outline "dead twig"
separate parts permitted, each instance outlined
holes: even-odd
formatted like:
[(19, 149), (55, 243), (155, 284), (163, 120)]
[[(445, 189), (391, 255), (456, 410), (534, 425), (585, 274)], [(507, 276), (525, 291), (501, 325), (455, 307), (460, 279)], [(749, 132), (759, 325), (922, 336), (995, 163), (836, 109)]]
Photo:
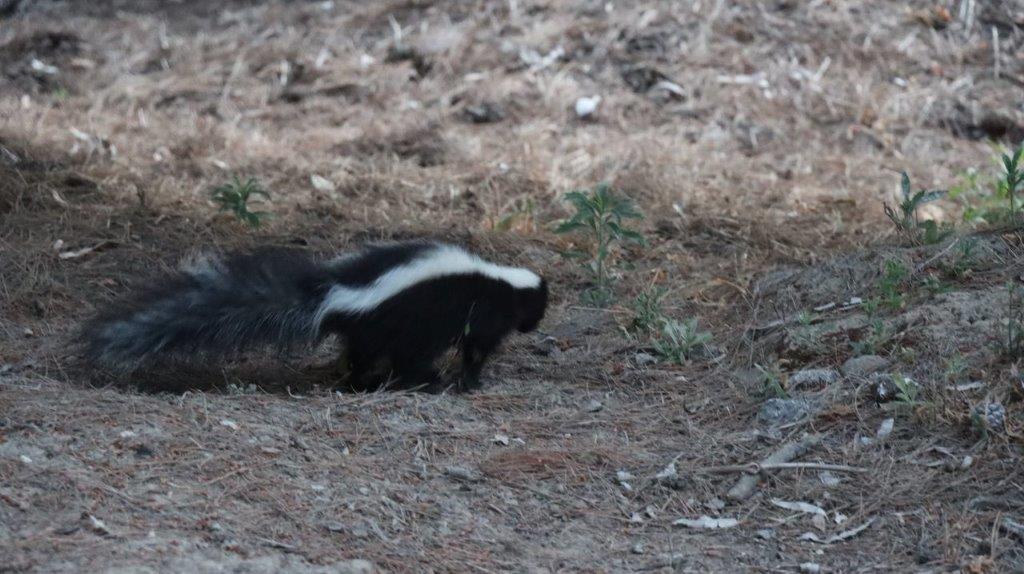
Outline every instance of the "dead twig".
[(202, 483), (205, 486), (209, 486), (215, 484), (240, 473), (244, 472), (249, 469), (245, 467), (240, 467), (213, 479)]
[(921, 273), (925, 269), (937, 260), (943, 257), (960, 242), (961, 238), (957, 237), (948, 245), (937, 253), (920, 264), (915, 268), (914, 273), (916, 275)]
[(797, 469), (827, 470), (840, 472), (861, 473), (868, 472), (866, 468), (835, 464), (806, 462), (792, 462), (764, 463), (752, 462), (747, 464), (718, 466), (699, 469), (695, 473), (718, 474), (724, 474), (738, 472), (744, 472), (750, 474), (756, 474), (770, 470)]
[[(763, 470), (766, 466), (789, 462), (802, 455), (808, 450), (819, 443), (822, 435), (808, 435), (797, 442), (787, 443), (771, 454), (758, 464)], [(726, 495), (729, 499), (739, 501), (748, 499), (753, 493), (761, 473), (756, 474), (746, 474), (730, 489)]]

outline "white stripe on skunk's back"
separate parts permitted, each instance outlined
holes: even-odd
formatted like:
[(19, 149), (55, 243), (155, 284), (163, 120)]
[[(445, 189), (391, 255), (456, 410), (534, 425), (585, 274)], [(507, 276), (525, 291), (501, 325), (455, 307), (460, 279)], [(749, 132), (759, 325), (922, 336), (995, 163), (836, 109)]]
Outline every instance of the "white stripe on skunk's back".
[(534, 289), (540, 286), (541, 280), (538, 275), (527, 269), (501, 266), (486, 261), (457, 247), (448, 245), (439, 245), (410, 262), (387, 271), (366, 287), (355, 288), (338, 285), (332, 287), (318, 309), (315, 318), (315, 325), (319, 326), (324, 317), (333, 312), (365, 312), (373, 309), (383, 302), (404, 290), (422, 282), (450, 275), (478, 274), (507, 283), (516, 289)]

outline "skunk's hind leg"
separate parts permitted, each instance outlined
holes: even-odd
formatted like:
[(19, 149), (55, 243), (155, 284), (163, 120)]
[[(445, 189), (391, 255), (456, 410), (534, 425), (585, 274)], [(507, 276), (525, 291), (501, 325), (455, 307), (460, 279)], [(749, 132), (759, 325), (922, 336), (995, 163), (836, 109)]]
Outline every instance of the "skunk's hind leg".
[(347, 386), (350, 390), (358, 392), (371, 392), (377, 390), (382, 384), (382, 380), (373, 373), (378, 362), (373, 355), (350, 341), (346, 344), (343, 357), (340, 361), (346, 362), (347, 378)]
[(391, 388), (406, 390), (423, 390), (429, 392), (439, 392), (443, 387), (443, 382), (439, 372), (434, 365), (436, 358), (433, 352), (426, 352), (422, 349), (395, 349), (389, 357), (393, 373), (397, 378)]
[(443, 382), (439, 372), (432, 365), (405, 365), (395, 367), (395, 374), (397, 378), (392, 388), (403, 390), (422, 390), (428, 392), (440, 392), (443, 388)]

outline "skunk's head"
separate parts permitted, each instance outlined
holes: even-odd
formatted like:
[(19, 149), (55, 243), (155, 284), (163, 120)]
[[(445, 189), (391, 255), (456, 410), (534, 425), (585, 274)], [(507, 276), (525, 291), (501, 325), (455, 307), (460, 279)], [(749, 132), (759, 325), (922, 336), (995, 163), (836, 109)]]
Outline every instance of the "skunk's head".
[(545, 279), (541, 278), (539, 286), (517, 290), (518, 302), (518, 321), (517, 330), (523, 333), (534, 331), (544, 316), (548, 301), (548, 287)]

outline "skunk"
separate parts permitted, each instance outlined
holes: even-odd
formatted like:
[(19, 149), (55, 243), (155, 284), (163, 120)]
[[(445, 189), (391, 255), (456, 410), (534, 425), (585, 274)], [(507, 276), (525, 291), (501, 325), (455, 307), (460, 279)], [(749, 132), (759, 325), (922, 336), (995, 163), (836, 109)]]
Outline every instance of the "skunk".
[(262, 346), (284, 351), (315, 344), (333, 333), (344, 343), (350, 370), (350, 383), (357, 388), (369, 389), (378, 386), (369, 376), (385, 361), (397, 377), (396, 388), (426, 387), (439, 390), (442, 381), (433, 363), (448, 349), (458, 345), (462, 358), (462, 376), (456, 388), (460, 390), (479, 388), (482, 365), (511, 331), (530, 332), (538, 326), (547, 308), (548, 290), (546, 280), (530, 270), (493, 264), (456, 246), (425, 240), (367, 246), (355, 253), (318, 263), (300, 250), (266, 249), (226, 257), (202, 256), (187, 263), (179, 272), (158, 279), (125, 301), (114, 303), (85, 325), (81, 334), (85, 357), (95, 365), (116, 371), (131, 371), (160, 359), (188, 359), (217, 356)]

